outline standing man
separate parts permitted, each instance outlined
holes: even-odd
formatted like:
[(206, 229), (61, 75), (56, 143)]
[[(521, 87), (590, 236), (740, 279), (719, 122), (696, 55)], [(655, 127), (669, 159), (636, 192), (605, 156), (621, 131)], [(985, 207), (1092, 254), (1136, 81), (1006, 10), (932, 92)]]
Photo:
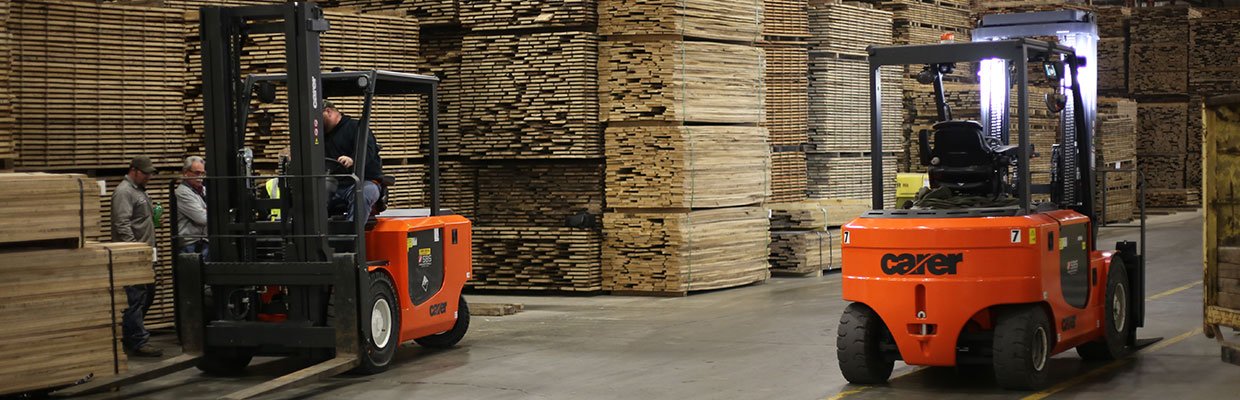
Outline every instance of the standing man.
[[(332, 102), (324, 100), (323, 116), (327, 133), (325, 145), (325, 156), (335, 160), (345, 168), (352, 168), (354, 164), (353, 158), (357, 136), (360, 128), (358, 121), (338, 111)], [(367, 205), (367, 209), (372, 211), (381, 194), (380, 185), (383, 176), (381, 160), (379, 156), (380, 148), (373, 134), (367, 134), (367, 141), (366, 156), (362, 179), (364, 199)], [(332, 195), (331, 202), (348, 202), (348, 219), (353, 221), (354, 201), (354, 185), (349, 182), (342, 182)], [(369, 218), (368, 214), (362, 218)]]
[[(155, 249), (155, 236), (152, 203), (145, 190), (147, 184), (156, 171), (150, 159), (144, 156), (138, 156), (131, 161), (127, 175), (113, 193), (111, 213), (111, 238), (113, 242), (135, 242), (146, 243)], [(123, 337), (122, 342), (127, 352), (132, 355), (146, 357), (162, 357), (162, 350), (148, 344), (150, 333), (144, 328), (144, 318), (153, 303), (154, 284), (125, 286), (129, 306), (123, 311)]]
[(205, 161), (202, 157), (191, 156), (186, 158), (182, 170), (182, 180), (175, 190), (178, 213), (177, 217), (178, 253), (199, 253), (202, 259), (206, 258), (208, 253), (207, 224), (207, 211), (205, 199), (205, 187), (202, 177), (206, 176)]

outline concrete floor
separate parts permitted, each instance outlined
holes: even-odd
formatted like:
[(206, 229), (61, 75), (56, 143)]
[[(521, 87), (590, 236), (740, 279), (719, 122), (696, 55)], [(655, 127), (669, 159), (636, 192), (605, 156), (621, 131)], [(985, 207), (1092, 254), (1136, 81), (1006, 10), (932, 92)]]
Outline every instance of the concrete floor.
[[(845, 303), (840, 298), (839, 274), (816, 278), (776, 278), (765, 284), (675, 298), (615, 297), (468, 296), (472, 302), (515, 302), (525, 304), (526, 311), (509, 317), (475, 317), (470, 333), (457, 349), (433, 352), (413, 346), (402, 349), (392, 370), (376, 376), (342, 376), (301, 388), (278, 392), (273, 398), (460, 399), (854, 399), (1025, 398), (1124, 399), (1234, 399), (1240, 391), (1240, 368), (1219, 362), (1219, 347), (1201, 334), (1201, 213), (1189, 212), (1151, 218), (1148, 240), (1149, 265), (1147, 326), (1138, 335), (1167, 338), (1124, 361), (1086, 365), (1071, 351), (1052, 360), (1054, 386), (1040, 393), (996, 390), (988, 371), (961, 371), (951, 368), (914, 368), (898, 363), (892, 383), (881, 386), (848, 385), (838, 371), (835, 353), (835, 328)], [(134, 397), (193, 399), (212, 398), (274, 378), (297, 367), (286, 360), (261, 359), (251, 366), (246, 377), (224, 379), (203, 377), (194, 369), (95, 398)], [(1137, 237), (1133, 228), (1106, 228), (1100, 246), (1110, 247), (1115, 240)], [(171, 347), (170, 334), (158, 338)], [(133, 360), (131, 368), (151, 361)]]

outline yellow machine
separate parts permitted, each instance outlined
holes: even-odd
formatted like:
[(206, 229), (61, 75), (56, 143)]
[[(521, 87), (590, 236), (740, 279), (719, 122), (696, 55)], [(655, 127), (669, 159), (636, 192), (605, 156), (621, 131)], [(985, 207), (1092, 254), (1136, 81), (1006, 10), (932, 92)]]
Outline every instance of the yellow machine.
[(920, 189), (929, 186), (929, 176), (925, 173), (898, 173), (896, 179), (897, 184), (896, 193), (896, 202), (897, 208), (904, 209), (911, 205)]

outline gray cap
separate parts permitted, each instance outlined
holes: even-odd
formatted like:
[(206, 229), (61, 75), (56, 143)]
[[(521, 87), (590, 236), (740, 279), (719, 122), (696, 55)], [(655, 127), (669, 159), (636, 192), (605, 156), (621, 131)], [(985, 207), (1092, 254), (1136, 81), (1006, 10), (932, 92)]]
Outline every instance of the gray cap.
[(130, 168), (135, 168), (147, 174), (153, 174), (158, 171), (154, 166), (150, 158), (146, 156), (139, 156), (134, 158), (133, 158), (130, 164)]

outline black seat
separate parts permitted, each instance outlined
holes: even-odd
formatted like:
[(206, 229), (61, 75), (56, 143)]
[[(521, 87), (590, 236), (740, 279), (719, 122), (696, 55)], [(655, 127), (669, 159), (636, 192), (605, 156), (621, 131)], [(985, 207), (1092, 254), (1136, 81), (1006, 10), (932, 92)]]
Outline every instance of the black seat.
[(956, 193), (993, 196), (1002, 193), (1003, 177), (1011, 163), (1011, 153), (1015, 146), (1003, 145), (996, 140), (989, 139), (984, 135), (982, 125), (975, 121), (961, 120), (939, 122), (933, 126), (934, 146), (932, 150), (927, 139), (931, 131), (922, 131), (920, 135), (921, 163), (929, 167), (929, 177), (933, 187), (946, 186)]

